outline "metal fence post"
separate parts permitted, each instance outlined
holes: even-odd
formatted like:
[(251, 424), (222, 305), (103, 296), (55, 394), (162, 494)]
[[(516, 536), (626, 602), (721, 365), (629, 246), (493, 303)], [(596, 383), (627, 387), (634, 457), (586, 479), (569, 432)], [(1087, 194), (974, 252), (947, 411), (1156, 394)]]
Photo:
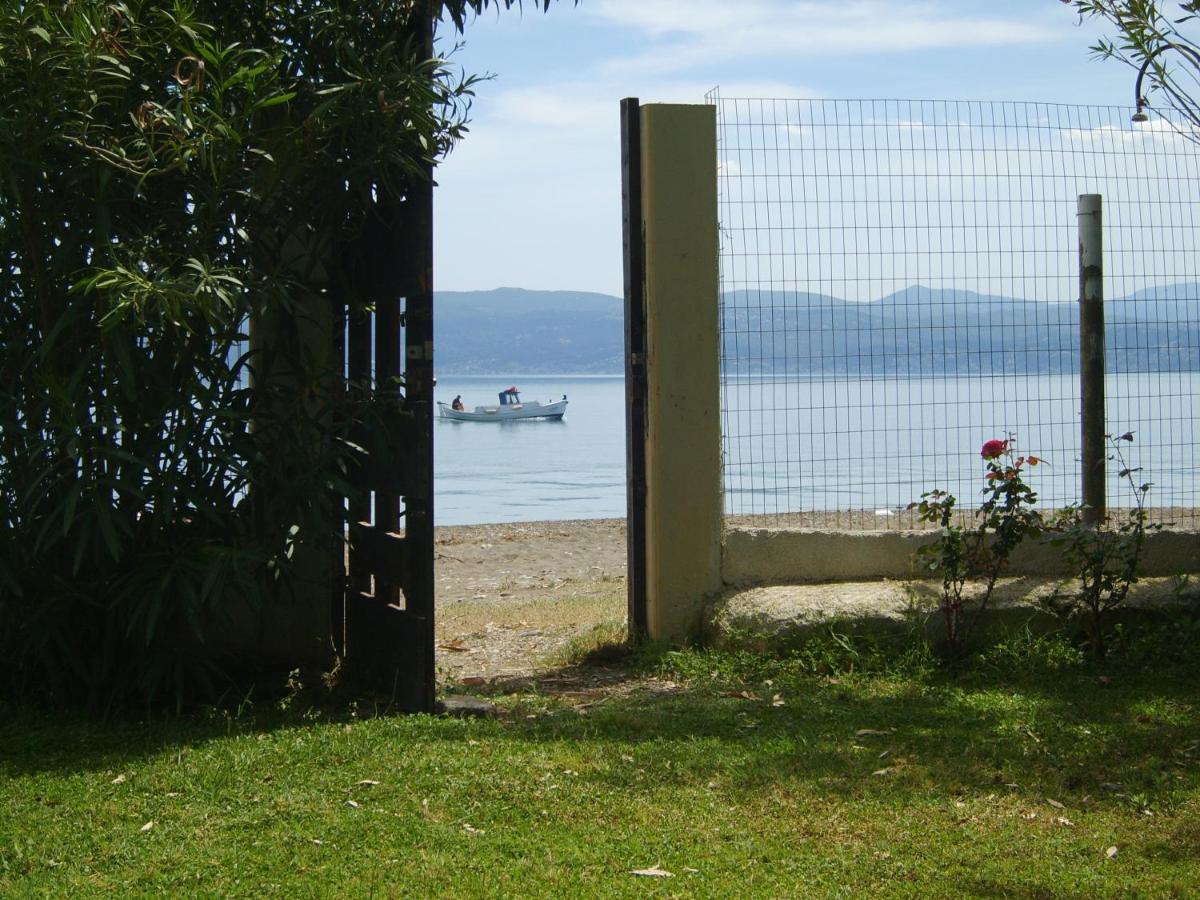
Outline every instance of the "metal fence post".
[(1081, 405), (1082, 489), (1085, 523), (1098, 524), (1106, 516), (1105, 475), (1106, 446), (1105, 439), (1105, 362), (1102, 239), (1102, 197), (1097, 194), (1081, 194), (1078, 198)]
[(621, 136), (625, 319), (627, 518), (627, 595), (629, 636), (635, 642), (644, 640), (648, 634), (646, 595), (646, 346), (646, 314), (640, 118), (640, 104), (637, 98), (621, 99)]

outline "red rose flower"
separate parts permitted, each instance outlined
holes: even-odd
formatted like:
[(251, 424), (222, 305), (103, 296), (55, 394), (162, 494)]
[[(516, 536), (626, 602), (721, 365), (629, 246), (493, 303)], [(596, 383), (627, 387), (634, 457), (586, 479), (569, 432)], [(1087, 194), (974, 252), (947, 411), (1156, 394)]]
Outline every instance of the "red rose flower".
[(1002, 455), (1007, 449), (1007, 440), (993, 439), (984, 443), (981, 450), (981, 456), (985, 459), (995, 459)]

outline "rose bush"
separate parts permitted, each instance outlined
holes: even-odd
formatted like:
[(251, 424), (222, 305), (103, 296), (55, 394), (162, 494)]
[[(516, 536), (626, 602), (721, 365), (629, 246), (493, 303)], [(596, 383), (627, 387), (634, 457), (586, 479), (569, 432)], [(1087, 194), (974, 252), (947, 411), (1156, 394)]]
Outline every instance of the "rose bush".
[[(1023, 478), (1025, 468), (1043, 464), (1044, 460), (1035, 456), (1017, 456), (1015, 435), (1005, 439), (990, 439), (983, 444), (980, 454), (987, 462), (983, 500), (975, 515), (974, 527), (961, 525), (954, 511), (957, 501), (951, 493), (941, 490), (929, 491), (908, 507), (917, 509), (921, 519), (939, 525), (941, 532), (939, 540), (922, 548), (918, 553), (927, 560), (927, 568), (943, 577), (940, 607), (945, 622), (947, 647), (953, 657), (960, 653), (964, 636), (975, 619), (988, 606), (998, 580), (1007, 567), (1012, 553), (1025, 537), (1038, 532), (1042, 526), (1041, 516), (1034, 508), (1038, 496)], [(966, 587), (971, 581), (982, 581), (982, 591), (976, 596), (967, 594)], [(974, 615), (968, 619), (964, 616), (966, 608), (974, 608)]]
[(1006, 452), (1008, 445), (1008, 440), (992, 439), (985, 442), (982, 447), (980, 455), (985, 459), (991, 460), (999, 457)]

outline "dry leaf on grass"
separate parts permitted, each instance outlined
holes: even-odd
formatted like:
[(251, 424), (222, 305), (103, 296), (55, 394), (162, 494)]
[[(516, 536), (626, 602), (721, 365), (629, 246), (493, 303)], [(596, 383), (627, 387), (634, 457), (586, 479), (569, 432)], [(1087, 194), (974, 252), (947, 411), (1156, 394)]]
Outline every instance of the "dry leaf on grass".
[(1055, 818), (1055, 823), (1061, 826), (1066, 827), (1073, 827), (1074, 825), (1073, 821), (1063, 816), (1060, 816)]
[(772, 707), (781, 707), (786, 705), (785, 700), (777, 693), (773, 695), (771, 703)]
[(355, 783), (355, 786), (376, 786), (380, 785), (380, 782), (375, 780), (369, 779), (364, 779)]
[(474, 835), (481, 835), (486, 833), (485, 830), (476, 828), (468, 823), (463, 823), (463, 828), (464, 832)]
[(1065, 809), (1065, 805), (1056, 800), (1048, 798), (1046, 802), (1051, 806), (1057, 809)]
[(346, 803), (347, 806), (356, 809), (360, 807), (360, 804), (353, 800), (347, 800)]
[(1117, 846), (1111, 846), (1106, 849), (1105, 855), (1107, 859), (1112, 859), (1117, 856), (1119, 851)]
[(653, 867), (632, 870), (631, 874), (642, 877), (651, 877), (662, 878), (673, 877), (673, 873), (661, 868), (657, 863)]
[(874, 771), (871, 775), (878, 776), (884, 776), (888, 775), (892, 773), (893, 769), (889, 767), (890, 768), (885, 768)]
[(122, 773), (117, 775), (116, 777), (112, 779), (111, 784), (115, 785), (119, 785), (125, 783), (127, 779), (126, 775)]
[(442, 642), (438, 644), (437, 648), (457, 652), (472, 652), (470, 647), (465, 644), (461, 639), (456, 638), (452, 640)]
[(856, 730), (855, 737), (861, 737), (871, 735), (887, 735), (895, 733), (895, 728), (890, 729), (880, 730), (867, 728)]
[(152, 820), (145, 823), (139, 830), (143, 833), (149, 832), (153, 828), (155, 824), (153, 820)]
[(737, 691), (727, 691), (721, 692), (720, 696), (753, 701), (759, 701), (761, 698), (752, 692), (747, 690), (739, 690)]

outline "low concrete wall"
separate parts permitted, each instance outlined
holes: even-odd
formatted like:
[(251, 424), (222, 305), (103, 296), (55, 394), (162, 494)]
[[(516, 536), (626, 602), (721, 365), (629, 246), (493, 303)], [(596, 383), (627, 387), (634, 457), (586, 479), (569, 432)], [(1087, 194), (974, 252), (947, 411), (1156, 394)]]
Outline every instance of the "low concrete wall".
[[(844, 633), (903, 634), (922, 631), (935, 642), (945, 638), (945, 619), (938, 608), (941, 583), (930, 582), (875, 580), (867, 582), (773, 585), (731, 590), (710, 605), (705, 622), (704, 640), (715, 647), (766, 651), (794, 646), (815, 634), (826, 633), (832, 622)], [(1002, 580), (996, 587), (989, 606), (977, 623), (975, 633), (1029, 628), (1035, 634), (1063, 627), (1062, 620), (1050, 612), (1043, 601), (1055, 594), (1062, 581), (1024, 576)], [(1133, 586), (1122, 609), (1112, 612), (1110, 621), (1128, 621), (1200, 610), (1200, 586), (1186, 593), (1178, 592), (1175, 578), (1144, 578)], [(977, 584), (968, 589), (967, 595), (977, 600), (983, 592)]]
[[(929, 572), (921, 570), (914, 554), (920, 546), (936, 541), (938, 533), (902, 531), (843, 532), (796, 529), (733, 528), (725, 531), (722, 558), (722, 580), (727, 586), (883, 579), (926, 578)], [(1200, 531), (1162, 531), (1148, 534), (1142, 572), (1146, 576), (1168, 576), (1183, 572), (1200, 572)], [(1070, 574), (1063, 564), (1061, 551), (1045, 542), (1029, 540), (1017, 549), (1007, 574), (1063, 577)]]

